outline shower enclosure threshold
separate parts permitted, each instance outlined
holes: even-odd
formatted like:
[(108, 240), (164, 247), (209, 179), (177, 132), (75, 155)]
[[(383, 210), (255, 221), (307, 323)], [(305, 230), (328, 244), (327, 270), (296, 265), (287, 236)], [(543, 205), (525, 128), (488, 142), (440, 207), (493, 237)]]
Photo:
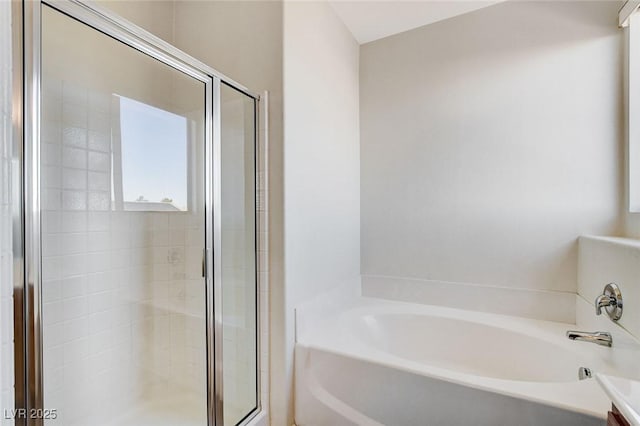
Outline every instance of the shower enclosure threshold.
[(196, 394), (177, 394), (173, 396), (166, 396), (143, 399), (129, 410), (119, 417), (111, 421), (104, 423), (104, 426), (173, 426), (179, 425), (184, 426), (202, 426), (207, 424), (207, 416), (205, 412), (202, 412), (202, 397)]

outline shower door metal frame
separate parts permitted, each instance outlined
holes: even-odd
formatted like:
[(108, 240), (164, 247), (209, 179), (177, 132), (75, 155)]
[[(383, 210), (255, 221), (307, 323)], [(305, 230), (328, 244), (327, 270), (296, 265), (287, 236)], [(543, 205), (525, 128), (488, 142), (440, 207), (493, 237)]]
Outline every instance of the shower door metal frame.
[[(25, 410), (26, 418), (16, 420), (16, 426), (40, 426), (44, 421), (40, 418), (29, 418), (30, 410), (43, 410), (42, 308), (40, 202), (40, 105), (41, 59), (41, 8), (47, 6), (56, 10), (205, 84), (205, 224), (207, 388), (207, 417), (209, 426), (223, 425), (223, 375), (222, 354), (223, 332), (222, 309), (221, 242), (221, 138), (220, 87), (223, 82), (254, 99), (256, 106), (260, 100), (259, 95), (159, 38), (113, 13), (92, 3), (75, 0), (12, 0), (13, 38), (14, 57), (19, 60), (14, 69), (14, 164), (20, 164), (19, 177), (13, 184), (13, 193), (23, 202), (14, 206), (14, 309), (15, 375), (15, 408)], [(248, 423), (262, 410), (260, 386), (260, 347), (258, 341), (256, 408), (243, 419), (242, 426)], [(256, 117), (256, 136), (258, 126)]]

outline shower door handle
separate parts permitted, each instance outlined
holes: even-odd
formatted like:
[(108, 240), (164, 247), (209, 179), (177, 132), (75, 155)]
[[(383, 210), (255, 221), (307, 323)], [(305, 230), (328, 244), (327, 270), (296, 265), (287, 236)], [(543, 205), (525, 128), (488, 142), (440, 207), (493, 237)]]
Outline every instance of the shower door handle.
[(206, 248), (203, 248), (202, 259), (202, 277), (205, 278), (207, 277), (207, 252), (208, 252)]

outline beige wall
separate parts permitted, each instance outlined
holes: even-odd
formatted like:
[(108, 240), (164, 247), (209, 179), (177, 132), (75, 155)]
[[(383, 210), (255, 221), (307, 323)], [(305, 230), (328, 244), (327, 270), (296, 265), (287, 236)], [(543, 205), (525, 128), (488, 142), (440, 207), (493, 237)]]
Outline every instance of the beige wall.
[[(355, 286), (359, 284), (360, 240), (360, 184), (358, 78), (359, 46), (327, 2), (286, 2), (284, 9), (284, 101), (285, 245), (286, 320), (285, 333), (286, 362), (283, 366), (287, 376), (286, 388), (289, 389), (292, 375), (294, 335), (293, 309), (302, 303), (330, 290)], [(290, 414), (290, 401), (281, 401), (272, 398), (274, 414), (287, 406)], [(276, 425), (284, 425), (278, 414)], [(291, 417), (286, 424), (291, 424)]]
[(582, 234), (617, 235), (623, 231), (622, 216), (622, 34), (615, 24), (620, 2), (507, 2), (361, 46), (361, 105), (362, 273), (542, 290), (576, 291), (577, 237)]
[(150, 32), (156, 36), (170, 43), (173, 41), (173, 35), (174, 1), (168, 0), (97, 0), (96, 2), (100, 7), (104, 7)]

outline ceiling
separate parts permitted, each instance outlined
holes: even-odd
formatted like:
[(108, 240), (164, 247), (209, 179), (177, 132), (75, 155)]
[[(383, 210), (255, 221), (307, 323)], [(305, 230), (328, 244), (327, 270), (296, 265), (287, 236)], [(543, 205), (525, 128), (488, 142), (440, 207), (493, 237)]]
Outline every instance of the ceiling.
[(363, 0), (329, 0), (330, 4), (360, 44), (362, 44), (442, 20), (489, 6), (505, 0), (468, 0), (464, 1), (458, 0), (424, 0), (420, 1), (390, 0), (379, 1)]

